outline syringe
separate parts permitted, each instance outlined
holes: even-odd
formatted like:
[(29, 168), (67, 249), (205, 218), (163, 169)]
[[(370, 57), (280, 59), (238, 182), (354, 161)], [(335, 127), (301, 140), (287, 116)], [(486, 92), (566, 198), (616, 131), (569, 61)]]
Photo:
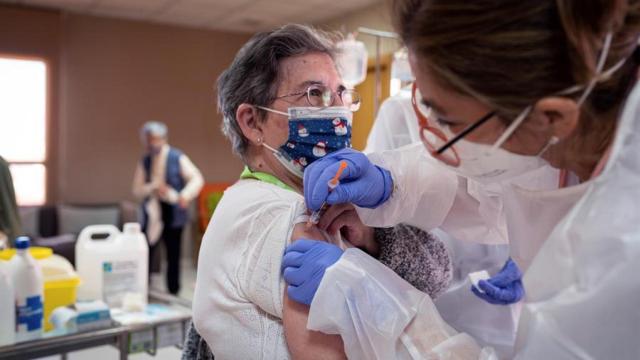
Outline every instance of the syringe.
[[(315, 211), (311, 214), (307, 223), (307, 227), (310, 227), (314, 225), (318, 224), (322, 216), (326, 211), (330, 205), (325, 200), (322, 204), (319, 210)], [(341, 161), (340, 166), (335, 175), (328, 183), (329, 193), (339, 185), (339, 180), (342, 173), (347, 167), (347, 161)]]

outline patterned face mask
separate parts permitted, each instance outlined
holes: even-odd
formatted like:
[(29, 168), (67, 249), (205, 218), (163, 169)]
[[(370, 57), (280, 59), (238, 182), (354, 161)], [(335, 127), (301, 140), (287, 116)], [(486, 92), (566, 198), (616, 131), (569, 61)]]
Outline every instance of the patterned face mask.
[(263, 143), (264, 146), (271, 150), (279, 161), (292, 173), (301, 178), (305, 168), (314, 161), (323, 157), (327, 154), (345, 148), (351, 148), (352, 112), (346, 107), (337, 106), (324, 108), (310, 107), (290, 107), (286, 113), (263, 107), (258, 107), (266, 111), (289, 116), (289, 136), (286, 143), (277, 149)]

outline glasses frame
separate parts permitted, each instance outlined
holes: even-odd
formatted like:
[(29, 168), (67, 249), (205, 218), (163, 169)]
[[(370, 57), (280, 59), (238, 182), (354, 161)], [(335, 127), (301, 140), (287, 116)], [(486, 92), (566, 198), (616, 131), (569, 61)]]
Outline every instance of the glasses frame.
[[(411, 100), (414, 111), (417, 117), (420, 128), (420, 138), (423, 143), (432, 156), (449, 165), (456, 167), (460, 166), (460, 157), (454, 145), (459, 141), (485, 123), (496, 115), (496, 111), (490, 111), (479, 119), (463, 129), (460, 133), (456, 134), (453, 138), (449, 139), (440, 128), (431, 125), (427, 115), (422, 112), (419, 107), (416, 99), (417, 87), (415, 81), (412, 86), (412, 96)], [(423, 135), (425, 130), (442, 140), (444, 144), (437, 148)], [(453, 160), (443, 155), (443, 153), (450, 148), (454, 155)]]
[[(338, 91), (333, 91), (328, 87), (323, 85), (313, 84), (309, 85), (305, 91), (292, 93), (278, 96), (273, 99), (282, 99), (287, 97), (296, 96), (306, 95), (306, 100), (308, 105), (316, 107), (318, 106), (313, 104), (312, 105), (310, 91), (317, 89), (321, 90), (324, 96), (327, 92), (331, 94), (329, 105), (323, 106), (324, 107), (332, 106), (335, 102), (339, 98), (343, 105), (349, 108), (353, 112), (358, 111), (361, 105), (361, 101), (360, 94), (354, 89), (350, 89), (346, 88)], [(343, 97), (345, 93), (355, 94), (358, 99), (357, 103), (351, 102), (351, 105), (348, 106), (346, 105)]]

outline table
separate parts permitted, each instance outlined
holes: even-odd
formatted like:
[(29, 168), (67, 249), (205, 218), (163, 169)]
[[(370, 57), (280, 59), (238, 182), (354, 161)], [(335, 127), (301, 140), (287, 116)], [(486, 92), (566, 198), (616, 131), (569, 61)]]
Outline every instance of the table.
[[(190, 311), (191, 307), (190, 301), (160, 292), (150, 291), (149, 298), (150, 302), (158, 302), (188, 309), (188, 313), (174, 318), (142, 324), (122, 325), (117, 324), (104, 329), (42, 338), (37, 340), (22, 342), (0, 347), (0, 359), (20, 359), (31, 358), (61, 354), (63, 359), (66, 359), (66, 354), (70, 352), (105, 345), (112, 345), (118, 348), (121, 360), (127, 359), (129, 354), (129, 342), (132, 335), (143, 333), (151, 331), (153, 335), (153, 346), (147, 352), (154, 355), (158, 348), (158, 328), (179, 324), (182, 330), (182, 338), (184, 338), (191, 319)], [(179, 348), (182, 343), (176, 344)]]

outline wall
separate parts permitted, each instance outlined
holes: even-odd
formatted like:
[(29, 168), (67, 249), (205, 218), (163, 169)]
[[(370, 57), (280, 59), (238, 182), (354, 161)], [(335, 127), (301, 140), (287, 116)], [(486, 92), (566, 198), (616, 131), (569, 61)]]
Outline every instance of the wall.
[(64, 18), (62, 55), (61, 100), (60, 179), (59, 186), (61, 197), (65, 202), (78, 203), (109, 202), (130, 197), (130, 186), (134, 169), (142, 151), (138, 133), (139, 127), (147, 120), (163, 120), (170, 128), (169, 140), (171, 144), (182, 149), (200, 169), (207, 181), (234, 181), (242, 170), (241, 162), (232, 155), (229, 144), (218, 129), (221, 119), (216, 110), (214, 83), (219, 73), (226, 68), (241, 45), (248, 39), (247, 35), (188, 29), (162, 25), (76, 15), (68, 15)]
[(154, 119), (166, 122), (170, 129), (170, 142), (186, 152), (210, 182), (230, 182), (236, 180), (242, 168), (240, 161), (231, 154), (230, 146), (219, 130), (220, 118), (216, 110), (214, 83), (219, 73), (228, 65), (239, 48), (250, 37), (245, 35), (95, 17), (18, 7), (0, 6), (0, 54), (44, 57), (50, 62), (51, 78), (49, 162), (50, 179), (49, 202), (84, 203), (116, 202), (131, 198), (130, 187), (134, 169), (142, 151), (137, 130), (143, 122)]

